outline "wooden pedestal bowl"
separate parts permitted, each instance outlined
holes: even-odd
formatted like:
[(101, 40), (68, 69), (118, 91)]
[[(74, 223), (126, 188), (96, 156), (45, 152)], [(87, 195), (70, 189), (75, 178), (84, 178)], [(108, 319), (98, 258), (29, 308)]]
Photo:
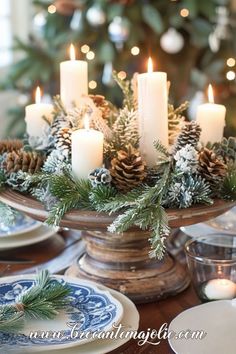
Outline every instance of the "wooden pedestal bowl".
[[(120, 291), (132, 299), (135, 303), (141, 303), (148, 302), (176, 294), (184, 290), (189, 284), (189, 277), (185, 265), (181, 264), (167, 252), (164, 258), (160, 261), (149, 258), (150, 245), (148, 240), (149, 238), (149, 232), (141, 230), (137, 228), (133, 228), (122, 234), (111, 234), (107, 232), (107, 228), (115, 218), (103, 213), (98, 213), (91, 211), (81, 211), (75, 210), (66, 214), (61, 222), (61, 226), (73, 229), (83, 230), (82, 234), (86, 244), (86, 250), (83, 256), (79, 258), (77, 264), (67, 274), (73, 275), (95, 281)], [(212, 206), (199, 205), (185, 209), (171, 209), (167, 210), (170, 228), (177, 228), (209, 220), (218, 216), (232, 208), (236, 204), (233, 202), (226, 202), (222, 200), (215, 200)], [(41, 221), (45, 221), (48, 216), (48, 212), (44, 210), (43, 205), (31, 197), (11, 190), (6, 190), (0, 194), (0, 201), (1, 201), (18, 210), (23, 212), (37, 220)]]

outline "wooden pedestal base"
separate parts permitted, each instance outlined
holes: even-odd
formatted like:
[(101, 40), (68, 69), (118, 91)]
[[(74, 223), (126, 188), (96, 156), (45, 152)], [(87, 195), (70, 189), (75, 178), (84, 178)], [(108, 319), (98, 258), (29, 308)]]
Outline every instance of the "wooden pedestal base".
[[(93, 280), (118, 290), (124, 293), (136, 302), (147, 302), (179, 293), (187, 287), (189, 283), (186, 267), (182, 266), (176, 259), (167, 254), (162, 261), (150, 259), (148, 255), (150, 248), (148, 232), (143, 232), (136, 228), (130, 229), (130, 231), (120, 235), (106, 233), (107, 228), (114, 220), (115, 215), (109, 215), (105, 213), (99, 213), (92, 211), (73, 210), (65, 215), (60, 224), (63, 227), (79, 230), (86, 230), (83, 235), (86, 245), (86, 253), (79, 260), (77, 265), (69, 269), (67, 275), (74, 275)], [(198, 205), (185, 209), (167, 209), (169, 226), (173, 228), (177, 228), (209, 220), (218, 216), (235, 206), (235, 202), (227, 202), (222, 200), (216, 199), (213, 205)], [(45, 221), (49, 216), (42, 204), (31, 197), (12, 190), (7, 190), (0, 193), (0, 200), (12, 207), (27, 214), (40, 221)]]
[(184, 290), (189, 284), (189, 279), (186, 269), (176, 261), (173, 257), (168, 254), (160, 261), (154, 259), (150, 259), (148, 255), (150, 248), (149, 239), (149, 233), (141, 231), (123, 233), (122, 235), (92, 231), (82, 233), (83, 237), (86, 243), (86, 253), (78, 260), (78, 264), (67, 271), (67, 275), (74, 275), (97, 282), (117, 290), (125, 294), (136, 303), (144, 303), (174, 295)]

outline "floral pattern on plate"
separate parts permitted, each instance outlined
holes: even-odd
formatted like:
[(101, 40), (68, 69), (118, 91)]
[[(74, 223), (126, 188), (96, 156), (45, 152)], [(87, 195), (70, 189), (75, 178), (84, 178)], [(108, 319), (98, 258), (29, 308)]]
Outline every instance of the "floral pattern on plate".
[[(70, 303), (62, 315), (63, 320), (60, 330), (63, 334), (62, 338), (53, 337), (51, 338), (43, 338), (31, 336), (31, 337), (23, 331), (20, 333), (6, 333), (0, 332), (0, 343), (4, 346), (22, 346), (26, 347), (33, 346), (48, 347), (55, 346), (59, 347), (72, 346), (74, 342), (77, 346), (80, 341), (86, 342), (90, 341), (77, 337), (73, 338), (71, 335), (71, 328), (76, 325), (76, 330), (86, 332), (104, 331), (112, 328), (113, 323), (118, 323), (123, 313), (122, 305), (107, 292), (88, 285), (84, 285), (82, 280), (81, 284), (69, 282), (71, 288)], [(34, 284), (32, 279), (23, 279), (12, 282), (4, 282), (0, 283), (0, 305), (12, 304), (21, 292), (25, 291)], [(57, 321), (57, 319), (49, 321)]]

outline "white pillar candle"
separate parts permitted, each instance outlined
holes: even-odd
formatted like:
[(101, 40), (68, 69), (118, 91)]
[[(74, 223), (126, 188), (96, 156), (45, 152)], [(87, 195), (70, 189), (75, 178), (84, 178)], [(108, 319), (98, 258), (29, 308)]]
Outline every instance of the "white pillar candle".
[(35, 100), (35, 104), (32, 104), (25, 107), (25, 114), (26, 128), (27, 132), (30, 137), (40, 137), (45, 129), (48, 125), (49, 124), (45, 121), (44, 116), (50, 123), (52, 119), (53, 106), (52, 104), (42, 103), (41, 102), (41, 94), (40, 89), (38, 86), (36, 90)]
[(209, 142), (220, 142), (222, 139), (225, 125), (225, 121), (226, 109), (224, 105), (216, 104), (214, 103), (214, 99), (213, 90), (211, 85), (209, 85), (208, 92), (209, 103), (203, 104), (198, 107), (197, 112), (196, 121), (200, 126), (202, 130), (200, 140), (203, 144), (207, 144)]
[(233, 299), (236, 295), (236, 287), (235, 283), (230, 280), (226, 279), (211, 279), (206, 285), (204, 290), (206, 297), (210, 300)]
[(138, 100), (139, 120), (140, 150), (148, 166), (151, 167), (155, 165), (157, 161), (157, 154), (153, 145), (154, 141), (158, 140), (162, 142), (162, 144), (168, 147), (168, 103), (167, 80), (167, 74), (164, 72), (153, 72), (151, 58), (148, 59), (148, 72), (138, 75)]
[(102, 167), (103, 163), (103, 142), (104, 138), (103, 133), (89, 128), (89, 121), (88, 117), (85, 117), (85, 129), (80, 129), (72, 133), (72, 169), (73, 173), (77, 178), (82, 179), (87, 179), (89, 174), (93, 169), (97, 168)]
[(74, 105), (79, 106), (80, 104), (82, 95), (88, 95), (88, 65), (86, 61), (76, 60), (74, 45), (70, 45), (70, 60), (60, 63), (60, 93), (62, 102), (66, 109), (70, 109)]

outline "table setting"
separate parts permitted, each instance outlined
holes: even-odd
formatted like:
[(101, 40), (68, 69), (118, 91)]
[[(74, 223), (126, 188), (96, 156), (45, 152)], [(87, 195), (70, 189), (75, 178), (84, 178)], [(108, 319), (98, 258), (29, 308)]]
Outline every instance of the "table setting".
[[(151, 353), (155, 345), (169, 353), (172, 348), (176, 354), (194, 354), (206, 347), (205, 353), (221, 354), (224, 341), (217, 345), (217, 340), (212, 343), (212, 333), (226, 331), (235, 324), (236, 270), (235, 215), (236, 193), (236, 137), (223, 138), (226, 106), (215, 103), (212, 85), (208, 85), (208, 103), (199, 105), (195, 121), (187, 121), (183, 113), (188, 106), (186, 102), (176, 108), (169, 103), (169, 84), (166, 72), (154, 71), (152, 58), (147, 59), (147, 71), (125, 81), (113, 72), (114, 80), (123, 92), (122, 107), (113, 106), (103, 95), (88, 95), (88, 62), (76, 58), (76, 48), (72, 43), (69, 48), (70, 59), (60, 63), (60, 95), (55, 96), (52, 103), (41, 102), (41, 87), (35, 89), (35, 103), (25, 106), (26, 139), (0, 139), (0, 261), (3, 265), (0, 281), (0, 347), (7, 353), (87, 353), (102, 354), (117, 351), (125, 352)], [(178, 229), (191, 238), (183, 245), (176, 245), (168, 249), (168, 238), (177, 239)], [(232, 331), (227, 331), (228, 354), (233, 354), (234, 342)], [(199, 330), (204, 338), (182, 338), (189, 331), (194, 334)], [(181, 262), (177, 255), (179, 250), (185, 251), (186, 257)], [(230, 315), (217, 325), (224, 312)], [(200, 302), (204, 304), (190, 308)]]

